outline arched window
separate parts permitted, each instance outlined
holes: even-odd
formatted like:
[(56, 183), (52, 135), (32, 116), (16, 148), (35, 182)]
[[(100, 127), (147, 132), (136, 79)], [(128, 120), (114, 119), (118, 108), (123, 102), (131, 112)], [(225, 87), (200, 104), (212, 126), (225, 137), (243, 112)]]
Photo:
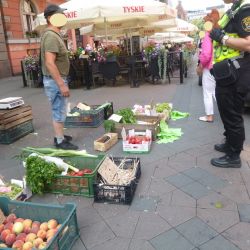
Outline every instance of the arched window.
[(22, 15), (23, 21), (24, 33), (29, 34), (27, 33), (31, 33), (34, 27), (34, 20), (37, 14), (36, 11), (34, 4), (29, 0), (23, 0), (22, 9)]

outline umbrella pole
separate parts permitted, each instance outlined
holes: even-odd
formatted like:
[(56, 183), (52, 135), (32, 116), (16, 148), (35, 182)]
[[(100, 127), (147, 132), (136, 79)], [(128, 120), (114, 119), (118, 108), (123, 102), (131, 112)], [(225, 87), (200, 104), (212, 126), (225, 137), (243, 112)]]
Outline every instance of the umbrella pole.
[(105, 35), (106, 47), (108, 44), (107, 31), (107, 24), (106, 17), (104, 17), (105, 31)]
[(130, 51), (131, 57), (133, 55), (133, 51), (132, 38), (132, 34), (130, 28), (129, 30), (130, 44)]

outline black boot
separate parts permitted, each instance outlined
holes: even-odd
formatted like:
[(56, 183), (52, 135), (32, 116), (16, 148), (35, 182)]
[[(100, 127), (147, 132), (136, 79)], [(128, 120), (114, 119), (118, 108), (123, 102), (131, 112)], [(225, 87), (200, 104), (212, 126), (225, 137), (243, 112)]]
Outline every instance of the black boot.
[(217, 167), (226, 168), (240, 168), (241, 166), (241, 160), (239, 156), (240, 155), (227, 155), (227, 154), (221, 157), (217, 158), (215, 158), (211, 159), (211, 164)]
[(223, 143), (219, 144), (215, 144), (214, 147), (215, 150), (220, 152), (227, 153), (227, 152), (229, 148), (229, 147), (227, 143)]

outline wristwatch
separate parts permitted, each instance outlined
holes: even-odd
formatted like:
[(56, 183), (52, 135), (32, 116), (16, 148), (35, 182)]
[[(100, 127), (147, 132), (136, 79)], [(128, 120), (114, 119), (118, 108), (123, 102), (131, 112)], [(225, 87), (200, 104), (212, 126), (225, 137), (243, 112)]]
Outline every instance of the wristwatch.
[(224, 35), (222, 39), (222, 43), (225, 47), (226, 46), (226, 42), (229, 38), (229, 36), (228, 35)]

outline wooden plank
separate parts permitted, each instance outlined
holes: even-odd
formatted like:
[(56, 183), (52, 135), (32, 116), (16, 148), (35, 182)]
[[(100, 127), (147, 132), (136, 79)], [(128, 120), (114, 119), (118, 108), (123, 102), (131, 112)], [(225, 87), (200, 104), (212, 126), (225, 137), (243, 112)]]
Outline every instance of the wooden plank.
[(6, 130), (10, 128), (14, 127), (20, 124), (33, 119), (32, 115), (28, 115), (30, 116), (25, 117), (13, 122), (9, 123), (5, 125), (0, 125), (0, 130)]
[(22, 105), (24, 106), (20, 106), (20, 107), (9, 110), (0, 110), (0, 120), (2, 120), (9, 117), (14, 116), (18, 114), (32, 109), (30, 105)]
[(27, 110), (29, 111), (26, 111), (22, 113), (16, 115), (5, 119), (4, 120), (0, 120), (0, 125), (5, 125), (14, 121), (16, 121), (27, 116), (32, 115), (32, 110)]

